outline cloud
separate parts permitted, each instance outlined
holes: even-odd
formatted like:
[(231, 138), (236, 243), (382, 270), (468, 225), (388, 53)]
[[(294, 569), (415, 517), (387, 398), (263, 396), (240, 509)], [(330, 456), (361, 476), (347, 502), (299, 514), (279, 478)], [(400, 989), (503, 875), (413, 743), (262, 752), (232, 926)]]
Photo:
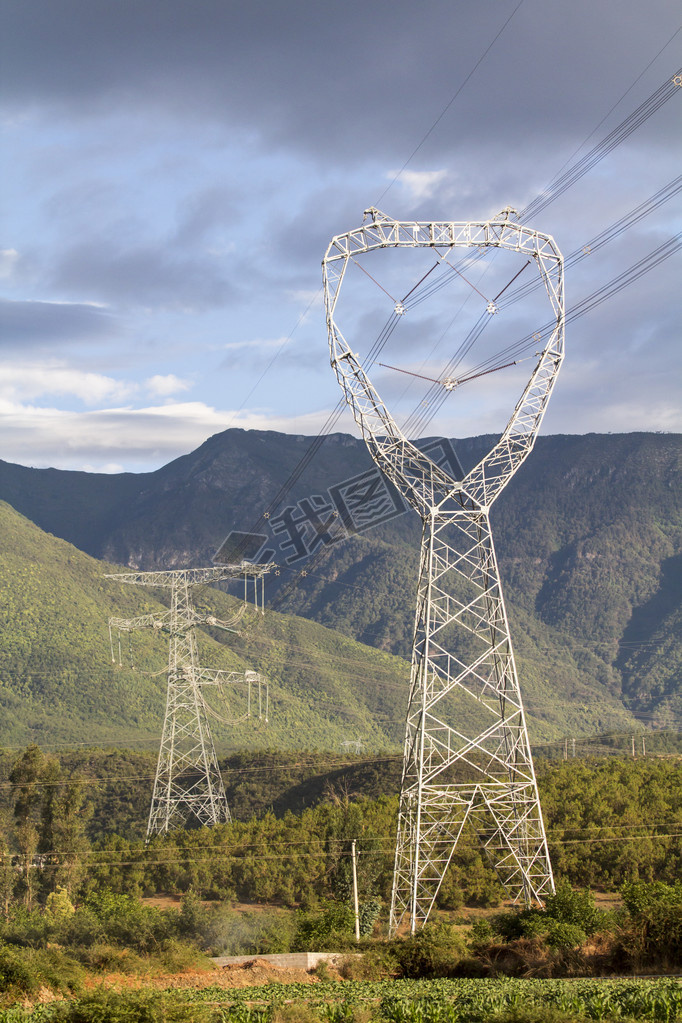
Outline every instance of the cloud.
[(398, 176), (401, 186), (409, 191), (412, 200), (417, 201), (431, 198), (436, 190), (445, 180), (447, 176), (447, 170), (442, 169), (435, 171), (415, 171), (409, 170), (397, 171), (388, 171), (387, 176), (391, 181)]
[(16, 402), (34, 401), (39, 398), (58, 395), (76, 398), (86, 404), (92, 405), (110, 401), (120, 401), (135, 391), (135, 385), (100, 374), (67, 367), (57, 362), (48, 364), (32, 365), (0, 365), (0, 398), (5, 404), (6, 411)]
[(532, 137), (544, 146), (577, 129), (583, 133), (585, 109), (599, 113), (590, 127), (623, 95), (623, 67), (633, 68), (628, 83), (641, 68), (632, 66), (633, 50), (653, 57), (678, 26), (676, 12), (667, 0), (650, 0), (643, 18), (639, 0), (594, 4), (592, 0), (573, 0), (570, 6), (527, 0), (515, 14), (511, 1), (492, 6), (474, 3), (444, 4), (438, 0), (423, 0), (416, 15), (413, 3), (372, 4), (351, 0), (335, 10), (307, 0), (283, 7), (279, 0), (255, 0), (247, 6), (209, 0), (198, 6), (178, 0), (109, 3), (77, 0), (46, 4), (43, 0), (23, 0), (6, 7), (3, 31), (14, 43), (6, 48), (6, 103), (11, 107), (67, 105), (89, 117), (125, 104), (152, 114), (209, 122), (227, 129), (237, 126), (283, 144), (324, 154), (333, 152), (336, 160), (356, 159), (361, 147), (377, 153), (404, 155), (412, 151), (461, 86), (462, 94), (440, 121), (439, 147), (452, 153), (461, 147), (462, 137), (485, 139), (494, 135), (509, 145), (528, 146)]
[[(315, 436), (327, 419), (328, 409), (294, 417), (278, 415), (265, 409), (237, 410), (220, 410), (199, 402), (170, 403), (136, 409), (128, 407), (101, 409), (81, 413), (45, 407), (40, 408), (0, 402), (0, 426), (3, 436), (3, 459), (37, 467), (80, 468), (87, 464), (94, 471), (112, 471), (104, 468), (114, 462), (125, 465), (127, 470), (147, 471), (156, 468), (197, 447), (211, 435), (231, 427), (247, 429), (272, 430)], [(340, 428), (349, 428), (350, 422), (342, 421)]]
[(116, 318), (109, 310), (93, 304), (43, 301), (17, 301), (0, 299), (0, 334), (4, 339), (2, 343), (4, 348), (45, 345), (61, 342), (79, 342), (110, 337), (121, 327)]
[[(332, 404), (338, 396), (326, 359), (319, 262), (332, 236), (360, 225), (363, 209), (374, 204), (399, 219), (472, 219), (493, 215), (508, 203), (522, 209), (572, 159), (587, 151), (661, 84), (674, 64), (671, 45), (638, 77), (678, 27), (669, 0), (611, 0), (548, 4), (543, 0), (518, 0), (368, 4), (355, 0), (337, 6), (255, 0), (248, 4), (143, 0), (24, 0), (5, 5), (6, 75), (2, 101), (17, 156), (9, 169), (7, 234), (0, 269), (14, 302), (1, 303), (6, 349), (64, 355), (77, 342), (81, 377), (61, 362), (6, 378), (6, 421), (27, 461), (68, 460), (70, 465), (157, 465), (229, 424), (309, 430), (290, 410)], [(671, 380), (679, 361), (676, 271), (672, 260), (570, 329), (569, 357), (546, 421), (556, 430), (610, 429), (608, 411), (622, 423), (633, 408), (632, 428), (657, 428), (674, 420)], [(530, 225), (552, 232), (564, 252), (581, 245), (679, 171), (672, 125), (674, 98)], [(438, 347), (447, 294), (441, 293), (396, 331), (383, 354), (392, 365), (440, 369), (465, 336), (475, 295)], [(594, 290), (652, 248), (671, 211), (662, 207), (645, 222), (657, 236), (634, 230), (566, 275), (569, 304)], [(350, 289), (363, 274), (350, 267), (341, 301), (350, 293), (349, 338), (362, 353), (382, 329), (393, 305), (368, 279), (356, 303)], [(481, 419), (457, 412), (457, 431), (467, 434), (504, 423), (509, 410), (491, 385)], [(499, 318), (511, 341), (525, 333), (519, 310)], [(398, 400), (406, 383), (398, 373), (386, 386), (390, 400)], [(243, 399), (264, 407), (232, 414)], [(380, 282), (394, 295), (394, 280), (390, 267)], [(191, 386), (198, 403), (175, 401)], [(409, 164), (394, 185), (387, 170)], [(131, 402), (151, 408), (104, 408)], [(73, 411), (86, 401), (92, 412)]]
[(177, 377), (173, 374), (156, 375), (148, 379), (145, 383), (147, 391), (151, 396), (162, 397), (169, 396), (178, 392), (188, 390), (191, 386), (191, 382), (187, 380), (183, 380)]
[(52, 287), (89, 295), (103, 301), (120, 303), (124, 306), (188, 311), (224, 306), (235, 298), (235, 288), (226, 276), (223, 261), (204, 253), (186, 253), (161, 243), (118, 245), (111, 236), (104, 242), (100, 239), (93, 239), (74, 245), (58, 258), (51, 282)]
[(19, 259), (19, 254), (16, 249), (4, 249), (0, 251), (0, 278), (4, 278), (11, 277), (14, 272), (17, 263)]
[(272, 339), (257, 339), (233, 342), (229, 342), (221, 345), (221, 349), (228, 350), (253, 349), (258, 350), (278, 348), (285, 344), (289, 343), (290, 337), (279, 337)]

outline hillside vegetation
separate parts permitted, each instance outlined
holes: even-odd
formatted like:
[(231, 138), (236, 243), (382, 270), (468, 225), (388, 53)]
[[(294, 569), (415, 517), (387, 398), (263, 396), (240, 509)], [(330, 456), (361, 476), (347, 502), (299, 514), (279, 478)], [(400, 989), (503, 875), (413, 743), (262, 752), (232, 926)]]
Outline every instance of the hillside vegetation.
[[(112, 663), (107, 622), (110, 615), (129, 617), (165, 608), (159, 601), (165, 592), (125, 586), (103, 576), (116, 569), (80, 552), (68, 543), (48, 535), (5, 504), (0, 504), (0, 708), (0, 743), (15, 746), (30, 741), (49, 743), (113, 740), (122, 745), (148, 740), (158, 744), (165, 703), (167, 640), (149, 630), (133, 634), (130, 650), (125, 635), (119, 665), (117, 641), (114, 648), (116, 663)], [(350, 638), (300, 618), (270, 613), (263, 618), (252, 613), (250, 629), (240, 638), (216, 630), (200, 631), (200, 653), (203, 665), (236, 671), (259, 670), (268, 678), (270, 690), (270, 719), (214, 725), (217, 746), (221, 749), (282, 748), (338, 746), (350, 734), (362, 733), (369, 748), (380, 749), (399, 742), (408, 668), (398, 657), (363, 646)], [(235, 599), (209, 587), (197, 591), (197, 601), (219, 617), (228, 617)], [(242, 708), (218, 706), (218, 712), (228, 719), (241, 716)]]
[[(151, 630), (122, 635), (119, 661), (118, 637), (114, 635), (113, 662), (107, 623), (110, 616), (129, 617), (164, 609), (159, 600), (168, 600), (168, 591), (126, 586), (104, 577), (116, 567), (97, 561), (66, 542), (46, 534), (7, 505), (0, 503), (0, 705), (4, 711), (0, 725), (0, 744), (16, 745), (29, 741), (50, 743), (113, 740), (119, 745), (158, 742), (165, 703), (167, 639)], [(211, 722), (219, 750), (308, 747), (339, 750), (341, 742), (359, 737), (368, 750), (400, 749), (407, 696), (408, 663), (389, 653), (357, 642), (351, 637), (300, 617), (267, 611), (264, 617), (250, 611), (243, 635), (237, 636), (209, 627), (198, 632), (202, 665), (237, 671), (259, 670), (269, 682), (270, 718), (243, 722), (244, 703), (212, 706), (218, 715), (236, 723)], [(561, 636), (549, 636), (522, 610), (516, 619), (528, 622), (528, 632), (519, 630), (518, 657), (533, 740), (639, 727), (616, 694), (606, 685), (593, 685), (581, 677), (579, 665)], [(212, 587), (201, 587), (195, 594), (198, 606), (222, 619), (230, 616), (236, 598)], [(563, 683), (560, 696), (556, 691), (557, 678)]]
[[(531, 712), (535, 738), (630, 727), (634, 718), (657, 727), (679, 727), (682, 717), (682, 518), (680, 503), (682, 437), (670, 435), (630, 434), (544, 437), (493, 508), (493, 524), (525, 699)], [(310, 445), (311, 438), (230, 429), (209, 439), (202, 447), (153, 473), (112, 476), (25, 468), (0, 462), (0, 495), (33, 521), (91, 554), (134, 567), (175, 567), (207, 563), (230, 530), (247, 530), (259, 519)], [(307, 618), (379, 650), (405, 658), (410, 654), (420, 522), (408, 512), (329, 548), (320, 562), (285, 563), (293, 548), (277, 548), (284, 535), (275, 536), (263, 521), (260, 527), (282, 570), (268, 579), (268, 600), (299, 617), (297, 640), (281, 618), (274, 636), (266, 632), (249, 640), (248, 657), (279, 673), (285, 650), (289, 673), (297, 660), (304, 689), (327, 656), (312, 656), (299, 619)], [(364, 443), (344, 435), (331, 435), (281, 503), (300, 515), (299, 499), (317, 495), (329, 504), (328, 488), (372, 467)], [(348, 715), (345, 736), (367, 735), (353, 699), (364, 702), (382, 676), (363, 667), (342, 702)], [(466, 470), (488, 450), (493, 438), (479, 437), (454, 443)], [(404, 707), (389, 698), (387, 688), (381, 711), (401, 720)], [(381, 739), (399, 734), (400, 724), (386, 722)], [(330, 709), (338, 694), (320, 687)]]
[[(175, 831), (146, 845), (140, 836), (143, 813), (131, 816), (121, 800), (145, 765), (139, 755), (86, 750), (53, 756), (33, 746), (0, 758), (3, 800), (0, 833), (0, 1020), (18, 1021), (211, 1020), (235, 1023), (294, 1020), (385, 1021), (458, 1020), (477, 1023), (498, 1018), (490, 1010), (526, 1005), (529, 992), (537, 1002), (530, 1015), (500, 1015), (498, 1023), (553, 1023), (591, 1019), (674, 1019), (680, 1004), (679, 984), (659, 982), (553, 986), (526, 979), (662, 972), (679, 969), (682, 953), (681, 839), (682, 797), (678, 757), (540, 764), (539, 781), (557, 887), (543, 908), (502, 908), (503, 893), (471, 828), (462, 833), (427, 927), (415, 935), (384, 938), (392, 875), (397, 795), (385, 791), (395, 765), (351, 763), (344, 774), (310, 754), (242, 756), (230, 773), (251, 778), (242, 820), (218, 827)], [(345, 981), (389, 980), (385, 985), (329, 984), (338, 974), (329, 963), (318, 966), (316, 974), (264, 972), (262, 962), (217, 971), (205, 954), (258, 956), (268, 952), (359, 950), (338, 966)], [(396, 979), (488, 977), (484, 986), (465, 981), (460, 987), (403, 985)], [(350, 844), (357, 847), (360, 945), (354, 943)], [(311, 804), (291, 813), (306, 780), (318, 791)], [(273, 794), (273, 775), (279, 775), (281, 815), (263, 805)], [(503, 976), (524, 977), (524, 992), (492, 981)], [(587, 884), (612, 894), (600, 912)], [(32, 1012), (2, 1007), (37, 1001), (49, 1001)], [(270, 982), (266, 991), (233, 990), (259, 981)], [(561, 1014), (539, 1012), (547, 1001), (563, 1009)], [(272, 982), (305, 980), (304, 990)]]

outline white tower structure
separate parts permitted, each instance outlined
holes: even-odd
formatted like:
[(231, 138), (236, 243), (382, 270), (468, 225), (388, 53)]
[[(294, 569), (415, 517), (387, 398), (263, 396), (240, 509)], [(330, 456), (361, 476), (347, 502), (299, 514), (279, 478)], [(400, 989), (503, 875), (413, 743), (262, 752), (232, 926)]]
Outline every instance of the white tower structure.
[(247, 717), (256, 698), (261, 715), (263, 706), (262, 691), (265, 686), (267, 719), (267, 685), (256, 672), (231, 672), (200, 667), (195, 627), (205, 624), (235, 632), (246, 605), (239, 609), (232, 620), (224, 621), (197, 612), (192, 602), (191, 591), (195, 586), (243, 576), (246, 590), (248, 578), (254, 579), (254, 604), (259, 607), (258, 584), (271, 565), (238, 564), (179, 570), (123, 573), (106, 576), (125, 584), (171, 588), (171, 608), (160, 614), (150, 614), (131, 619), (111, 618), (109, 622), (110, 631), (129, 632), (145, 628), (152, 628), (169, 634), (167, 701), (147, 831), (147, 839), (193, 822), (203, 825), (213, 825), (231, 820), (208, 718), (208, 707), (203, 695), (206, 687), (242, 686), (246, 691)]
[[(501, 881), (516, 903), (541, 903), (554, 884), (489, 516), (492, 504), (531, 451), (563, 358), (564, 326), (563, 261), (552, 237), (512, 222), (510, 209), (490, 222), (398, 222), (371, 208), (362, 227), (333, 238), (323, 261), (324, 290), (332, 367), (373, 459), (421, 517), (423, 526), (390, 921), (392, 934), (408, 923), (412, 933), (426, 922), (466, 823), (472, 824)], [(403, 435), (340, 330), (334, 316), (347, 265), (372, 250), (429, 247), (437, 258), (457, 248), (483, 250), (492, 247), (520, 252), (537, 265), (553, 314), (541, 353), (505, 429), (491, 451), (461, 480), (455, 480)], [(398, 302), (394, 313), (404, 315), (406, 306)], [(449, 379), (442, 384), (453, 390), (457, 382)]]

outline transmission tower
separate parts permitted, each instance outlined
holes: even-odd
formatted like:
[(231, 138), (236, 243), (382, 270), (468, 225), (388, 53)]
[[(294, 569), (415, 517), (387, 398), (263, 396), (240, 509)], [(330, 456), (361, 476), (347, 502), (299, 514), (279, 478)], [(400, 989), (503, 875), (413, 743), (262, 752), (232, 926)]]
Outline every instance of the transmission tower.
[[(333, 238), (322, 263), (332, 367), (375, 462), (421, 516), (423, 525), (390, 920), (392, 934), (408, 920), (411, 933), (426, 922), (467, 821), (471, 821), (507, 892), (516, 903), (537, 904), (555, 889), (489, 517), (493, 502), (531, 451), (563, 358), (564, 310), (562, 257), (551, 237), (512, 222), (510, 209), (491, 221), (460, 223), (398, 222), (371, 208), (362, 227)], [(553, 312), (544, 347), (499, 442), (462, 480), (455, 480), (402, 434), (335, 322), (336, 303), (348, 264), (371, 250), (406, 247), (441, 250), (502, 248), (526, 255), (538, 268)], [(406, 307), (398, 302), (394, 314), (403, 315)], [(442, 381), (453, 390), (458, 381)]]
[(167, 702), (147, 830), (147, 839), (193, 821), (203, 825), (213, 825), (231, 820), (207, 714), (228, 722), (208, 706), (204, 698), (204, 689), (242, 686), (246, 690), (247, 716), (251, 715), (252, 702), (258, 701), (259, 717), (263, 711), (262, 691), (265, 686), (267, 719), (267, 685), (256, 672), (230, 672), (199, 667), (196, 626), (205, 624), (235, 632), (247, 606), (245, 602), (229, 622), (197, 612), (192, 601), (192, 587), (244, 576), (245, 600), (249, 578), (253, 581), (255, 606), (259, 607), (258, 581), (261, 585), (260, 609), (262, 609), (263, 577), (271, 565), (238, 564), (181, 570), (122, 573), (105, 576), (126, 584), (170, 588), (172, 605), (167, 612), (149, 614), (130, 619), (110, 618), (108, 628), (130, 633), (147, 627), (169, 634)]

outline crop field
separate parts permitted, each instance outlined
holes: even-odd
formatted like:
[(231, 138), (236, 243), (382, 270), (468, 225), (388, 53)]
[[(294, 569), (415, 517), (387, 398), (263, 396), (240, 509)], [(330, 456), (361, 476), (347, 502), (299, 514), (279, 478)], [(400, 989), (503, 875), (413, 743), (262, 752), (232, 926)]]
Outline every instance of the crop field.
[(491, 980), (475, 979), (294, 984), (271, 984), (229, 992), (229, 1002), (224, 988), (217, 987), (151, 994), (142, 992), (92, 994), (80, 1000), (51, 1003), (27, 1010), (18, 1007), (0, 1011), (0, 1023), (63, 1023), (106, 1019), (108, 1023), (139, 1018), (154, 1023), (166, 1020), (204, 1023), (276, 1023), (280, 1020), (328, 1023), (488, 1023), (495, 1020), (557, 1023), (588, 1020), (642, 1020), (669, 1023), (682, 1019), (682, 981), (672, 978), (653, 979), (585, 980)]

